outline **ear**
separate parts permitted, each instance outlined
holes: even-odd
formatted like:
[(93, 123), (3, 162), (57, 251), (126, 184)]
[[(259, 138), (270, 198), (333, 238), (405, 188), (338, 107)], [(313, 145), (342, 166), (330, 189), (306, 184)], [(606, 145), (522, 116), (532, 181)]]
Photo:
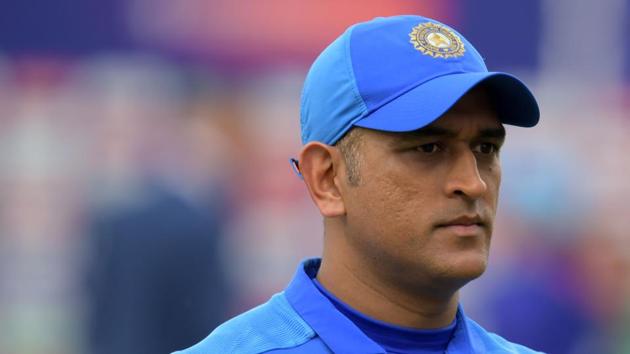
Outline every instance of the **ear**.
[(345, 175), (345, 171), (343, 159), (337, 148), (318, 142), (311, 142), (304, 146), (299, 155), (299, 168), (312, 199), (319, 209), (322, 215), (326, 217), (331, 217), (340, 216), (345, 214), (345, 207), (342, 196), (342, 185)]

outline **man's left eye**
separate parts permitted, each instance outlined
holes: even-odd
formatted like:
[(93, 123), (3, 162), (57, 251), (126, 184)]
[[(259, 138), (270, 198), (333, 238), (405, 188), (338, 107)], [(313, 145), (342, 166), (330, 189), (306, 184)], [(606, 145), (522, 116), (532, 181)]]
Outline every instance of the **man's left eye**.
[(474, 152), (476, 152), (484, 154), (489, 154), (496, 153), (498, 150), (498, 146), (492, 143), (480, 143), (474, 148)]

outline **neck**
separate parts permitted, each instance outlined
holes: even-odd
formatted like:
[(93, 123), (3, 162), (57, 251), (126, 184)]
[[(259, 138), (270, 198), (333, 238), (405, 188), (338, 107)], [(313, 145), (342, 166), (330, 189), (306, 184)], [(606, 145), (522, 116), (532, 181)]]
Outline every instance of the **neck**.
[(451, 324), (456, 315), (458, 302), (458, 286), (441, 288), (433, 286), (422, 286), (421, 283), (432, 284), (431, 280), (421, 281), (417, 284), (405, 285), (391, 280), (391, 273), (386, 272), (382, 276), (373, 266), (348, 255), (339, 245), (332, 245), (326, 241), (321, 266), (317, 275), (317, 280), (330, 292), (356, 310), (368, 316), (384, 322), (404, 327), (423, 329), (443, 328)]

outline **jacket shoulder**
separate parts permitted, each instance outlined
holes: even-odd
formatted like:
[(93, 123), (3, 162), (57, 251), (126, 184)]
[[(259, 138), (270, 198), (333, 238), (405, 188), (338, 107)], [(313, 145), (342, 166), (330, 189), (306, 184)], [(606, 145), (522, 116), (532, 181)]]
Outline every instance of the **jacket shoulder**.
[(176, 353), (181, 354), (208, 354), (215, 353), (238, 354), (254, 354), (266, 352), (271, 350), (289, 348), (301, 345), (305, 343), (315, 336), (315, 332), (310, 327), (295, 311), (289, 303), (283, 293), (277, 293), (267, 302), (242, 314), (235, 317), (216, 328), (208, 337), (192, 347)]
[(522, 345), (511, 342), (502, 337), (497, 334), (487, 331), (473, 320), (467, 318), (466, 320), (471, 339), (474, 343), (474, 345), (480, 347), (484, 353), (508, 354), (545, 354)]

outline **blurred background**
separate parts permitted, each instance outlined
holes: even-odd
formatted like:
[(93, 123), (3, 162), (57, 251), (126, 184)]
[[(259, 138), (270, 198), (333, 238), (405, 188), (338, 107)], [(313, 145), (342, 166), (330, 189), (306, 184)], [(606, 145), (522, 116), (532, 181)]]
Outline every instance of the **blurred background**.
[(207, 335), (219, 322), (263, 301), (286, 285), (300, 259), (320, 254), (323, 224), (301, 181), (294, 176), (287, 160), (299, 151), (299, 100), (302, 81), (311, 62), (324, 47), (352, 23), (395, 14), (422, 14), (445, 22), (462, 32), (484, 54), (489, 69), (515, 72), (536, 92), (542, 111), (541, 123), (534, 129), (509, 128), (503, 155), (504, 183), (488, 273), (465, 288), (462, 301), (470, 317), (507, 338), (552, 353), (630, 353), (630, 105), (630, 0), (496, 0), (388, 1), (196, 0), (177, 1), (155, 0), (3, 0), (0, 13), (0, 354), (165, 353), (192, 345)]

